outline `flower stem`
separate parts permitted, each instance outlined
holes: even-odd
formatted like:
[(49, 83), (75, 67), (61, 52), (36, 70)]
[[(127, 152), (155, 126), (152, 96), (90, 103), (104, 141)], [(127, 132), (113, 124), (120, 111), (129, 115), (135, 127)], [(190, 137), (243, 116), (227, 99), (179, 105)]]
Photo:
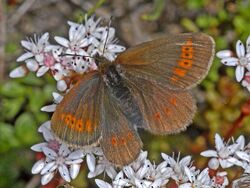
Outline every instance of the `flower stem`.
[(242, 105), (241, 109), (241, 113), (239, 117), (235, 120), (231, 128), (229, 129), (225, 135), (225, 139), (227, 140), (232, 137), (237, 130), (242, 127), (242, 123), (245, 117), (249, 115), (250, 115), (250, 99), (248, 99), (247, 102)]

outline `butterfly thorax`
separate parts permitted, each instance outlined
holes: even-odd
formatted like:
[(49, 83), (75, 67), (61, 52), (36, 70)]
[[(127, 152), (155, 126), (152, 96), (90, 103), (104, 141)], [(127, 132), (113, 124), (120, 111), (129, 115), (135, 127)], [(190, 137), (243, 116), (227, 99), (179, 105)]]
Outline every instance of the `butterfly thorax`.
[(128, 87), (122, 76), (122, 72), (116, 67), (120, 65), (110, 64), (106, 69), (105, 73), (103, 75), (103, 79), (106, 86), (111, 95), (117, 102), (118, 106), (119, 106), (126, 117), (133, 125), (141, 126), (143, 122), (143, 118), (139, 106), (136, 101), (134, 97)]

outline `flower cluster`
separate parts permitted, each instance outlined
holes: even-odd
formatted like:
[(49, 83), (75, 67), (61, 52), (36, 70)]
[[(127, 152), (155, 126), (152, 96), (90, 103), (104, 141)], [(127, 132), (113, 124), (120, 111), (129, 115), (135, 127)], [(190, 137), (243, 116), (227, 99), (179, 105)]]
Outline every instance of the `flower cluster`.
[[(223, 188), (230, 184), (227, 177), (227, 173), (224, 169), (234, 166), (240, 167), (244, 170), (245, 176), (234, 182), (234, 187), (238, 186), (240, 182), (247, 180), (249, 182), (250, 176), (249, 172), (250, 156), (249, 144), (245, 146), (245, 139), (242, 135), (234, 142), (233, 140), (231, 144), (223, 142), (222, 138), (217, 133), (215, 136), (215, 146), (216, 150), (208, 150), (201, 153), (202, 156), (208, 157), (212, 157), (208, 163), (208, 167), (201, 171), (192, 165), (191, 156), (187, 156), (181, 159), (179, 154), (176, 159), (164, 153), (162, 153), (163, 162), (158, 165), (152, 164), (147, 158), (147, 152), (142, 152), (137, 160), (128, 166), (124, 167), (117, 175), (116, 177), (112, 179), (112, 185), (100, 179), (96, 179), (97, 185), (101, 188), (110, 188), (115, 187), (119, 188), (124, 187), (137, 187), (141, 188), (156, 187), (160, 187), (166, 185), (170, 182), (172, 182), (180, 188)], [(213, 175), (208, 172), (215, 171)]]
[[(69, 146), (57, 139), (51, 131), (50, 122), (49, 120), (39, 127), (38, 131), (43, 135), (45, 142), (37, 144), (30, 148), (34, 151), (40, 153), (42, 157), (32, 166), (32, 174), (41, 174), (41, 184), (45, 185), (51, 181), (56, 175), (60, 175), (64, 181), (69, 182), (78, 176), (83, 161), (86, 160), (89, 171), (88, 178), (94, 178), (104, 173), (110, 178), (108, 182), (98, 179), (95, 180), (97, 185), (102, 188), (120, 188), (124, 187), (155, 188), (171, 184), (181, 188), (221, 188), (226, 187), (229, 183), (225, 169), (234, 166), (242, 168), (247, 175), (234, 182), (235, 187), (240, 184), (249, 181), (250, 165), (250, 143), (245, 146), (245, 138), (241, 135), (235, 142), (229, 143), (224, 143), (221, 137), (217, 133), (215, 136), (215, 150), (208, 150), (201, 153), (201, 156), (210, 157), (208, 168), (199, 171), (193, 164), (191, 156), (180, 157), (180, 154), (171, 156), (164, 153), (161, 154), (163, 161), (157, 165), (148, 159), (146, 151), (142, 151), (137, 159), (129, 165), (119, 168), (110, 163), (103, 154), (102, 149), (98, 146), (87, 146), (80, 149), (76, 149)], [(19, 77), (24, 76), (30, 71), (35, 72), (38, 77), (43, 76), (48, 71), (57, 82), (57, 89), (62, 92), (66, 92), (71, 87), (66, 81), (73, 73), (83, 74), (89, 71), (98, 69), (95, 56), (103, 56), (112, 62), (116, 58), (117, 54), (125, 50), (124, 47), (116, 44), (115, 33), (115, 29), (111, 27), (104, 27), (100, 26), (100, 19), (96, 20), (92, 17), (88, 19), (85, 17), (85, 24), (81, 24), (69, 22), (69, 32), (68, 39), (57, 36), (54, 38), (58, 45), (52, 45), (49, 41), (49, 34), (45, 33), (40, 37), (34, 36), (34, 39), (29, 39), (26, 41), (21, 41), (21, 45), (25, 48), (26, 52), (17, 59), (18, 63), (24, 61), (24, 64), (13, 70), (10, 74), (11, 77)], [(250, 91), (250, 51), (249, 47), (250, 39), (248, 39), (247, 46), (247, 54), (242, 43), (238, 40), (236, 49), (238, 58), (233, 57), (231, 51), (227, 50), (221, 51), (217, 53), (218, 57), (222, 58), (222, 63), (231, 66), (236, 66), (236, 79), (244, 84)], [(48, 112), (54, 112), (57, 106), (62, 100), (64, 96), (59, 93), (53, 92), (54, 103), (44, 107), (40, 110)], [(211, 169), (216, 173), (210, 174)]]
[(33, 165), (32, 172), (34, 175), (39, 173), (42, 175), (41, 182), (43, 185), (48, 183), (54, 176), (57, 170), (58, 170), (61, 176), (65, 181), (69, 182), (77, 176), (79, 172), (81, 164), (83, 160), (84, 155), (81, 150), (72, 150), (66, 145), (57, 141), (51, 131), (50, 126), (50, 122), (46, 122), (39, 127), (38, 131), (42, 133), (44, 138), (46, 142), (41, 143), (35, 145), (31, 147), (32, 151), (41, 152), (45, 155)]
[(235, 73), (236, 79), (239, 82), (250, 91), (250, 36), (249, 36), (246, 42), (246, 48), (244, 45), (240, 40), (237, 41), (236, 46), (236, 53), (237, 57), (235, 57), (233, 52), (229, 50), (223, 50), (216, 53), (217, 57), (221, 59), (221, 63), (222, 63), (227, 66), (232, 66), (236, 67)]
[[(215, 150), (208, 150), (201, 153), (202, 156), (211, 157), (208, 164), (208, 167), (201, 171), (194, 166), (192, 161), (191, 156), (186, 156), (180, 159), (180, 152), (177, 157), (168, 155), (164, 153), (161, 154), (163, 160), (164, 161), (157, 165), (147, 158), (147, 151), (142, 151), (137, 159), (131, 164), (120, 169), (109, 162), (105, 157), (100, 147), (95, 146), (83, 148), (80, 150), (76, 150), (57, 140), (51, 131), (50, 126), (50, 120), (41, 125), (38, 130), (43, 136), (46, 142), (35, 145), (31, 147), (32, 150), (43, 153), (43, 157), (34, 164), (32, 170), (32, 174), (42, 174), (41, 183), (44, 185), (51, 181), (58, 171), (60, 175), (66, 182), (69, 182), (77, 177), (81, 165), (85, 157), (89, 171), (88, 178), (93, 178), (103, 173), (107, 174), (110, 179), (108, 183), (103, 180), (96, 179), (96, 184), (101, 188), (117, 188), (130, 187), (147, 188), (149, 187), (156, 188), (173, 183), (180, 188), (223, 188), (230, 184), (227, 177), (227, 173), (224, 169), (235, 166), (241, 167), (248, 176), (246, 176), (234, 182), (235, 185), (246, 179), (249, 181), (250, 171), (250, 142), (245, 146), (245, 139), (242, 135), (235, 141), (232, 140), (231, 144), (223, 142), (222, 138), (217, 133), (215, 136)], [(214, 170), (217, 172), (213, 175), (209, 174), (209, 170)]]
[(53, 77), (57, 82), (57, 89), (60, 91), (64, 91), (69, 88), (69, 84), (65, 80), (65, 78), (70, 76), (74, 73), (78, 73), (82, 74), (91, 70), (97, 69), (95, 57), (96, 55), (102, 56), (111, 61), (115, 59), (117, 54), (125, 50), (125, 47), (116, 44), (117, 40), (115, 38), (115, 29), (111, 27), (99, 27), (100, 19), (95, 21), (93, 17), (89, 18), (85, 17), (85, 24), (81, 24), (70, 22), (68, 22), (70, 29), (69, 27), (68, 39), (63, 37), (55, 36), (54, 38), (58, 45), (52, 45), (49, 41), (49, 33), (45, 33), (40, 37), (34, 36), (34, 39), (30, 38), (26, 40), (21, 41), (21, 44), (27, 52), (17, 58), (17, 62), (25, 62), (25, 64), (14, 69), (9, 76), (15, 78), (25, 76), (30, 71), (35, 72), (37, 77), (43, 76), (46, 72), (50, 72)]
[[(32, 146), (31, 149), (36, 152), (42, 153), (43, 157), (34, 164), (32, 170), (32, 174), (42, 174), (41, 183), (44, 185), (51, 181), (57, 171), (58, 171), (62, 178), (67, 182), (69, 182), (77, 177), (82, 163), (85, 156), (86, 157), (87, 165), (90, 171), (89, 177), (92, 173), (94, 176), (98, 175), (104, 171), (99, 171), (100, 167), (96, 163), (96, 156), (103, 156), (101, 148), (97, 147), (87, 147), (83, 149), (79, 150), (74, 149), (59, 141), (53, 134), (51, 130), (51, 125), (49, 120), (39, 127), (38, 132), (42, 133), (44, 138), (46, 142), (40, 143)], [(107, 170), (108, 175), (109, 171)]]

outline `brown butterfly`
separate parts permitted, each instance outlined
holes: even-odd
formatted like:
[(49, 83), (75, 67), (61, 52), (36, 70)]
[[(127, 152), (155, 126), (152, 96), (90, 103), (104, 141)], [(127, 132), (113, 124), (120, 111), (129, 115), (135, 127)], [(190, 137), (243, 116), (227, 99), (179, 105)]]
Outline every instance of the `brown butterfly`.
[(117, 165), (125, 165), (130, 163), (137, 158), (142, 147), (142, 143), (140, 138), (137, 133), (137, 128), (142, 128), (156, 135), (163, 135), (180, 132), (185, 129), (191, 122), (194, 116), (196, 109), (195, 101), (188, 91), (205, 77), (213, 61), (215, 44), (212, 38), (206, 34), (198, 33), (187, 34), (171, 35), (135, 46), (119, 54), (114, 62), (110, 62), (103, 57), (100, 63), (98, 70), (90, 72), (83, 76), (64, 97), (54, 113), (52, 119), (52, 129), (57, 136), (63, 141), (74, 146), (81, 147), (94, 144), (99, 142), (106, 158), (111, 162)]

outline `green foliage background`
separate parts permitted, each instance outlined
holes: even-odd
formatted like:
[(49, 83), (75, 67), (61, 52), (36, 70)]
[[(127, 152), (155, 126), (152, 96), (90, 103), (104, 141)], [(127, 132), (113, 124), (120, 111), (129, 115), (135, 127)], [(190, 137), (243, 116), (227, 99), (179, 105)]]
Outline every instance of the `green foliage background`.
[[(19, 188), (24, 187), (29, 182), (32, 177), (30, 170), (36, 159), (35, 153), (30, 150), (30, 146), (43, 140), (37, 132), (38, 126), (50, 118), (48, 114), (40, 111), (41, 107), (52, 102), (52, 91), (55, 91), (55, 83), (48, 74), (43, 78), (37, 78), (31, 73), (26, 78), (16, 79), (9, 79), (6, 75), (6, 79), (0, 84), (0, 188), (11, 187)], [(192, 155), (196, 165), (201, 168), (205, 167), (207, 162), (205, 159), (199, 156), (200, 152), (212, 147), (214, 143), (213, 139), (216, 132), (220, 133), (222, 136), (226, 134), (233, 122), (240, 115), (240, 107), (249, 98), (249, 93), (234, 79), (234, 68), (225, 67), (220, 64), (218, 59), (215, 58), (213, 65), (207, 77), (198, 88), (193, 90), (198, 102), (198, 112), (193, 124), (189, 127), (187, 131), (177, 135), (165, 136), (153, 136), (145, 132), (141, 132), (142, 138), (144, 142), (145, 149), (149, 151), (150, 158), (160, 162), (160, 153), (165, 152), (169, 154), (180, 151), (182, 155)], [(238, 39), (245, 41), (250, 33), (250, 1), (234, 1), (193, 0), (179, 1), (175, 0), (175, 6), (181, 7), (182, 15), (174, 22), (181, 28), (183, 32), (196, 32), (201, 31), (213, 36), (216, 42), (216, 50), (227, 49), (235, 50), (235, 44)], [(169, 1), (159, 0), (152, 1), (146, 0), (141, 2), (152, 4), (152, 11), (141, 15), (142, 22), (154, 22), (160, 24), (162, 19), (166, 14), (166, 8)], [(7, 41), (6, 46), (6, 55), (16, 57), (22, 53), (19, 43), (20, 39), (24, 39), (24, 34), (17, 34), (15, 41)], [(94, 183), (86, 179), (86, 175), (87, 171), (83, 169), (79, 179), (72, 183), (82, 187), (93, 187)], [(235, 133), (235, 137), (241, 134), (245, 135), (249, 140), (250, 126), (250, 118), (245, 118), (243, 127)], [(96, 1), (94, 7), (88, 12), (83, 12), (91, 14), (102, 7), (111, 6), (112, 1)], [(82, 10), (76, 8), (72, 15), (75, 20), (81, 20)], [(14, 62), (8, 62), (6, 73), (18, 65)], [(6, 6), (6, 10), (17, 8), (19, 4), (19, 0), (14, 8), (9, 5)], [(229, 171), (230, 177), (234, 177), (237, 171)]]

